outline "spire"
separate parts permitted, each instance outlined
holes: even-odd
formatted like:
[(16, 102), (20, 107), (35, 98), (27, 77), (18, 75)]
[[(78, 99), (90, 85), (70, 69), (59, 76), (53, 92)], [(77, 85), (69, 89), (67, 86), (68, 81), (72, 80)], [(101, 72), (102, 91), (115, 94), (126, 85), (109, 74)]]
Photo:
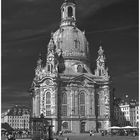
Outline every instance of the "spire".
[(99, 56), (103, 55), (104, 51), (102, 48), (102, 41), (100, 39), (99, 46), (98, 54)]
[(37, 67), (41, 67), (42, 63), (41, 54), (40, 52), (39, 57), (37, 61)]
[(37, 61), (37, 66), (35, 70), (35, 79), (39, 79), (40, 78), (40, 74), (42, 67), (42, 63), (41, 54), (40, 52), (39, 57)]
[(59, 26), (67, 26), (68, 25), (75, 26), (76, 19), (75, 14), (75, 4), (74, 0), (65, 0), (61, 7), (61, 25)]
[(57, 66), (56, 53), (56, 49), (55, 51), (56, 48), (53, 37), (53, 31), (51, 34), (51, 38), (49, 43), (48, 46), (48, 50), (46, 60), (46, 67), (47, 73), (51, 74), (54, 73), (56, 74), (57, 70)]
[(48, 45), (48, 53), (49, 53), (55, 50), (55, 46), (53, 38), (53, 33), (51, 33), (51, 37), (50, 41)]
[(104, 51), (102, 48), (101, 44), (100, 44), (98, 52), (98, 56), (97, 61), (100, 61), (100, 67), (102, 63), (103, 68), (105, 65), (104, 66), (105, 62), (105, 58)]

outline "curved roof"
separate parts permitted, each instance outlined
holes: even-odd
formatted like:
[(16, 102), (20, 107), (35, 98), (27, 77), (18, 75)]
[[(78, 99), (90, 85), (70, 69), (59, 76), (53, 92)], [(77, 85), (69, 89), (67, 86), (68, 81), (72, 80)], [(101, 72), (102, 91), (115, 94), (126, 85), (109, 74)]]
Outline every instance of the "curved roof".
[(77, 27), (69, 26), (64, 26), (59, 29), (53, 34), (53, 38), (56, 45), (56, 51), (62, 50), (63, 56), (65, 58), (82, 59), (87, 59), (88, 57), (88, 43), (86, 38), (84, 32), (80, 31)]

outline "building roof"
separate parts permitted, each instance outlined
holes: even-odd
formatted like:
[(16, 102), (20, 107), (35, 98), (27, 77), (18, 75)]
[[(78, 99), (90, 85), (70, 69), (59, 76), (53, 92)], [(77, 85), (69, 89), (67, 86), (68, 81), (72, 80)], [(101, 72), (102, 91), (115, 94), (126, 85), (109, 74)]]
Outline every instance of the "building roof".
[(63, 53), (64, 58), (68, 58), (81, 59), (87, 59), (88, 54), (89, 52), (88, 47), (88, 43), (86, 38), (84, 32), (80, 31), (77, 27), (69, 26), (65, 26), (63, 27), (62, 27), (55, 32), (53, 36), (54, 41), (56, 45), (56, 50), (59, 49), (61, 49)]
[(30, 114), (31, 111), (30, 111), (29, 107), (28, 107), (21, 105), (15, 105), (15, 106), (11, 108), (7, 114), (9, 116), (20, 116)]

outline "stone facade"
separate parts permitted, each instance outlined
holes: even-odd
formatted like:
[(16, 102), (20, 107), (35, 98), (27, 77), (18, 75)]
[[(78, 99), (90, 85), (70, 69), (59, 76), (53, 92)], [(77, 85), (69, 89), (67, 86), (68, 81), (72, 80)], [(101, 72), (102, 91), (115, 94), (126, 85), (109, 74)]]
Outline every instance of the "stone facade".
[(90, 64), (88, 56), (89, 56), (89, 49), (88, 42), (85, 36), (85, 33), (79, 30), (76, 26), (75, 7), (75, 3), (69, 1), (65, 1), (61, 7), (61, 21), (60, 28), (54, 33), (52, 33), (50, 41), (47, 47), (46, 65), (42, 67), (42, 61), (40, 57), (37, 63), (37, 67), (35, 70), (35, 77), (32, 84), (32, 117), (39, 118), (42, 113), (45, 118), (51, 119), (54, 126), (53, 131), (58, 131), (63, 130), (77, 133), (84, 132), (91, 130), (106, 129), (110, 126), (110, 85), (109, 79), (108, 70), (105, 65), (105, 59), (104, 52), (101, 45), (98, 52), (98, 57), (96, 61), (97, 66), (96, 67), (95, 74), (92, 74), (89, 66)]

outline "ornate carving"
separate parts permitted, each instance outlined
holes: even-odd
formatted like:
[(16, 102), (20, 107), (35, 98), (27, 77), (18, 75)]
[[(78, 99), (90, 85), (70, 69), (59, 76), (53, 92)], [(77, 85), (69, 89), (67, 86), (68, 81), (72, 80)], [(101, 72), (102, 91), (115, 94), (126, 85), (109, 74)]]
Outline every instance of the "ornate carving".
[(100, 46), (99, 49), (98, 53), (98, 57), (96, 61), (97, 67), (95, 71), (95, 75), (98, 76), (102, 76), (103, 78), (103, 80), (109, 80), (108, 69), (109, 68), (105, 68), (105, 59), (106, 59), (103, 53), (104, 53), (104, 49), (103, 51), (102, 46)]

